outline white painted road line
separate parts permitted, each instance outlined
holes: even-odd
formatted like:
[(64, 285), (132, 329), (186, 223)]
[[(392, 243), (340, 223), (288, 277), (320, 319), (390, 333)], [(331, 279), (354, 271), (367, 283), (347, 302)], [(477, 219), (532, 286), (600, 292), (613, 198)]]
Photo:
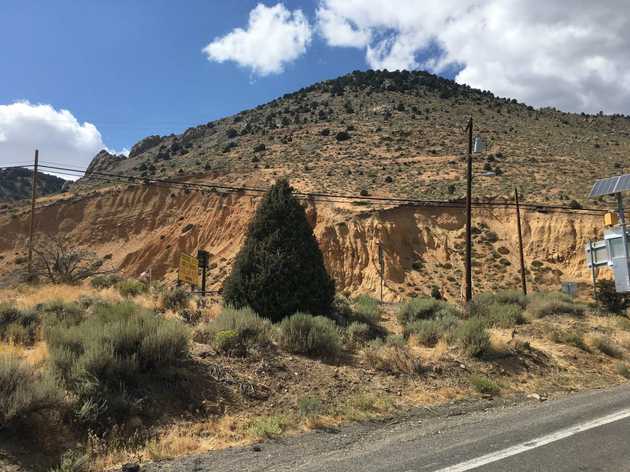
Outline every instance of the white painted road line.
[(484, 455), (477, 458), (435, 471), (436, 472), (465, 472), (518, 454), (561, 440), (579, 433), (630, 417), (630, 409), (627, 409), (590, 421), (560, 430), (502, 450)]

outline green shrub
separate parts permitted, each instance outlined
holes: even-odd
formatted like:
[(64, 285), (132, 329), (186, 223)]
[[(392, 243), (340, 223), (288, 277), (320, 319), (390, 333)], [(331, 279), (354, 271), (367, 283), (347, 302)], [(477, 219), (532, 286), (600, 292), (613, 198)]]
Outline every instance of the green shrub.
[(224, 283), (223, 294), (225, 302), (238, 308), (249, 306), (263, 316), (278, 321), (300, 310), (323, 315), (330, 314), (335, 293), (334, 282), (326, 271), (322, 254), (303, 207), (293, 194), (288, 181), (280, 180), (267, 193), (260, 204), (249, 227), (247, 238), (235, 261), (232, 271)]
[(596, 336), (592, 338), (592, 343), (595, 348), (607, 356), (619, 359), (623, 357), (623, 353), (621, 349), (609, 339), (603, 336)]
[(106, 419), (121, 420), (142, 409), (145, 389), (154, 384), (160, 385), (173, 376), (176, 368), (189, 354), (188, 334), (185, 326), (175, 320), (166, 320), (129, 302), (112, 304), (97, 304), (92, 315), (76, 323), (64, 321), (51, 324), (46, 327), (45, 334), (49, 349), (50, 361), (54, 372), (77, 398), (77, 416), (83, 421), (103, 425), (107, 423)]
[(86, 310), (95, 305), (99, 303), (107, 303), (103, 298), (96, 296), (85, 295), (81, 295), (77, 302), (78, 307), (82, 310)]
[(500, 392), (500, 386), (495, 382), (489, 378), (477, 375), (471, 376), (470, 382), (477, 392), (484, 394), (495, 395)]
[(400, 306), (398, 315), (398, 319), (401, 324), (405, 325), (417, 320), (453, 317), (457, 317), (460, 313), (455, 307), (443, 301), (430, 298), (411, 298)]
[(240, 339), (238, 331), (232, 330), (225, 330), (223, 331), (218, 331), (214, 336), (213, 340), (213, 344), (218, 351), (228, 354), (242, 354), (243, 348), (243, 344)]
[[(271, 325), (269, 321), (259, 316), (250, 308), (237, 309), (230, 307), (224, 307), (218, 317), (210, 321), (200, 328), (196, 337), (197, 340), (211, 344), (217, 350), (234, 355), (245, 355), (251, 348), (263, 348), (271, 342)], [(236, 337), (231, 337), (229, 333), (236, 333)], [(218, 333), (223, 333), (220, 337)]]
[(20, 310), (14, 305), (9, 303), (3, 302), (5, 303), (0, 303), (0, 326), (7, 325), (17, 321), (20, 316)]
[(585, 311), (584, 306), (576, 303), (568, 296), (564, 294), (556, 292), (541, 292), (532, 295), (529, 300), (527, 312), (535, 318), (540, 318), (551, 315), (565, 314), (579, 316), (583, 315)]
[(20, 310), (10, 304), (4, 303), (0, 305), (0, 340), (11, 342), (18, 344), (30, 345), (34, 342), (37, 336), (37, 330), (39, 326), (39, 318), (35, 312), (28, 310)]
[(203, 317), (203, 312), (200, 310), (194, 310), (186, 308), (178, 312), (178, 314), (187, 324), (195, 325), (201, 321)]
[(308, 396), (298, 400), (298, 409), (300, 416), (309, 419), (316, 417), (321, 414), (323, 408), (321, 399), (317, 397), (312, 396)]
[(630, 379), (630, 369), (626, 364), (622, 362), (618, 362), (615, 367), (617, 373), (622, 376), (628, 379)]
[(334, 358), (340, 354), (341, 350), (341, 340), (336, 325), (330, 319), (320, 316), (313, 316), (301, 313), (298, 313), (281, 321), (279, 328), (280, 332), (279, 337), (279, 343), (281, 347), (289, 352), (293, 353), (309, 355), (317, 355)]
[(70, 450), (63, 454), (60, 462), (58, 466), (50, 469), (50, 472), (82, 472), (86, 470), (88, 466), (90, 457), (89, 455), (77, 450)]
[(340, 294), (336, 294), (333, 302), (333, 306), (332, 310), (333, 314), (345, 322), (346, 322), (354, 317), (354, 312), (350, 300), (346, 297)]
[(135, 279), (127, 279), (121, 281), (116, 284), (116, 287), (121, 295), (124, 297), (135, 297), (148, 291), (148, 286), (143, 282), (139, 280)]
[(577, 330), (556, 331), (552, 332), (551, 337), (554, 342), (570, 345), (578, 348), (586, 352), (590, 352), (590, 350), (586, 344), (581, 333)]
[(443, 338), (448, 338), (450, 334), (458, 323), (458, 319), (452, 316), (447, 316), (443, 318), (418, 320), (406, 325), (404, 329), (404, 335), (407, 337), (411, 335), (415, 336), (418, 342), (427, 346), (431, 347), (438, 343), (439, 340)]
[(6, 425), (14, 421), (26, 419), (32, 414), (40, 411), (54, 409), (60, 407), (63, 401), (63, 392), (50, 374), (39, 374), (30, 366), (13, 355), (0, 354), (0, 425)]
[(78, 324), (84, 317), (84, 310), (76, 303), (68, 303), (58, 299), (39, 304), (35, 307), (36, 312), (39, 313), (45, 325), (60, 322), (68, 324)]
[(523, 310), (520, 305), (512, 304), (492, 303), (482, 308), (483, 312), (482, 320), (486, 322), (488, 326), (499, 328), (511, 328), (517, 325), (524, 324), (526, 321)]
[(161, 307), (166, 310), (181, 310), (186, 308), (190, 305), (191, 293), (182, 287), (176, 287), (162, 294), (161, 301)]
[(353, 307), (353, 314), (355, 318), (366, 323), (374, 324), (380, 319), (380, 310), (379, 301), (367, 295), (360, 295), (354, 300)]
[(475, 357), (480, 357), (489, 352), (490, 348), (490, 339), (485, 327), (484, 322), (477, 318), (476, 318), (466, 320), (456, 329), (454, 334), (455, 338), (469, 355)]
[(356, 345), (364, 343), (372, 339), (371, 330), (370, 326), (368, 324), (360, 322), (351, 322), (346, 329), (346, 334), (348, 341), (352, 344)]
[(96, 289), (104, 289), (112, 287), (119, 283), (123, 281), (123, 279), (120, 275), (116, 274), (106, 274), (104, 275), (98, 275), (93, 277), (90, 281), (91, 286)]
[(381, 339), (377, 339), (370, 342), (364, 351), (365, 357), (371, 367), (392, 374), (400, 374), (413, 375), (421, 372), (421, 364), (419, 359), (411, 353), (406, 345), (392, 344), (384, 343)]
[(610, 313), (623, 313), (630, 305), (630, 295), (626, 293), (617, 293), (615, 287), (614, 281), (601, 279), (597, 281), (597, 300), (600, 305)]
[(276, 415), (272, 416), (259, 417), (253, 420), (248, 429), (248, 432), (254, 436), (261, 439), (271, 439), (280, 436), (289, 424), (288, 418), (285, 416)]
[(391, 334), (386, 336), (384, 343), (389, 346), (402, 347), (406, 347), (407, 343), (407, 340), (401, 335), (395, 335)]

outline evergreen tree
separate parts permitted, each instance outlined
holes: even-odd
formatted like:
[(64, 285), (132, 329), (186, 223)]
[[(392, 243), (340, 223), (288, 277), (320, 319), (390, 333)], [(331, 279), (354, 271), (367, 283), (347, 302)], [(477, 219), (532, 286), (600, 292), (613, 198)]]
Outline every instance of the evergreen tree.
[(334, 297), (334, 282), (327, 273), (319, 246), (306, 217), (305, 211), (293, 194), (288, 181), (283, 179), (277, 182), (264, 197), (249, 227), (246, 241), (236, 258), (231, 274), (224, 283), (223, 296), (226, 303), (238, 307), (249, 306), (261, 315), (276, 321), (300, 311), (315, 314), (329, 314)]

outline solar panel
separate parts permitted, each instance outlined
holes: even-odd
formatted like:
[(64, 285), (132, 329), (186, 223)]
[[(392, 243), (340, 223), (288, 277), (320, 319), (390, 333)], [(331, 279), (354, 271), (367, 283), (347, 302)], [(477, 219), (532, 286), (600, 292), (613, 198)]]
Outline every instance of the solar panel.
[(599, 180), (595, 182), (589, 196), (591, 198), (618, 193), (626, 191), (630, 191), (630, 174), (624, 174), (626, 175), (617, 176)]

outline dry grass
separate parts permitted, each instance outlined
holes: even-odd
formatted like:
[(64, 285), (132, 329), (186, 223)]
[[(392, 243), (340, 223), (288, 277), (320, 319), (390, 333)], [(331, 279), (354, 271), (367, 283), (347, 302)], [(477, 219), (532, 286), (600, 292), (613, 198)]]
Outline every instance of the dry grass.
[(140, 444), (136, 447), (130, 446), (128, 441), (115, 439), (106, 442), (93, 437), (90, 442), (89, 447), (91, 455), (90, 470), (94, 472), (117, 468), (122, 464), (131, 460), (139, 462), (152, 460), (156, 461), (178, 457), (194, 453), (200, 453), (232, 447), (243, 446), (255, 442), (256, 438), (247, 435), (248, 418), (241, 416), (233, 416), (227, 415), (220, 418), (195, 422), (182, 422), (166, 426), (151, 439)]
[(199, 451), (201, 444), (201, 439), (189, 430), (184, 430), (180, 431), (172, 430), (166, 434), (155, 439), (149, 440), (145, 447), (145, 452), (149, 459), (155, 461), (165, 460)]
[[(529, 324), (518, 327), (518, 338), (529, 342), (536, 351), (543, 351), (544, 364), (526, 372), (511, 372), (509, 367), (528, 360), (514, 345), (512, 329), (489, 329), (491, 350), (507, 354), (498, 360), (489, 355), (487, 359), (466, 358), (456, 344), (449, 347), (446, 339), (442, 339), (434, 346), (416, 345), (413, 334), (405, 343), (401, 337), (365, 347), (374, 349), (371, 353), (354, 357), (342, 365), (330, 365), (294, 355), (290, 358), (281, 352), (267, 353), (297, 372), (303, 372), (306, 384), (296, 381), (288, 394), (273, 394), (273, 400), (225, 404), (230, 414), (216, 418), (172, 419), (170, 425), (139, 427), (147, 436), (135, 442), (126, 437), (91, 442), (91, 471), (100, 471), (118, 467), (123, 463), (131, 461), (161, 460), (230, 447), (247, 445), (267, 437), (283, 436), (325, 427), (335, 427), (349, 421), (362, 421), (389, 415), (403, 408), (435, 405), (473, 396), (475, 391), (488, 391), (485, 378), (478, 382), (471, 382), (475, 375), (493, 378), (499, 367), (508, 370), (499, 377), (502, 394), (574, 390), (622, 382), (627, 372), (627, 365), (613, 358), (583, 351), (549, 340), (549, 332), (559, 329), (584, 329), (585, 333), (604, 333), (611, 343), (630, 351), (630, 333), (624, 332), (615, 318), (587, 315), (577, 320), (568, 314), (534, 320)], [(53, 298), (69, 302), (76, 301), (83, 294), (118, 300), (120, 296), (113, 290), (96, 291), (88, 287), (54, 287), (22, 288), (11, 292), (13, 299), (26, 308)], [(40, 365), (47, 359), (47, 347), (42, 341), (29, 348), (10, 344), (0, 344), (0, 352), (16, 353), (33, 365)], [(298, 399), (313, 392), (304, 393), (304, 385), (313, 385), (312, 381), (319, 381), (321, 405), (311, 414), (300, 414)], [(219, 358), (211, 361), (224, 362), (234, 376), (249, 377), (253, 373), (240, 361)], [(380, 323), (392, 332), (400, 328), (390, 311), (385, 311)], [(200, 307), (208, 319), (220, 310), (218, 305)], [(133, 300), (149, 306), (154, 302), (150, 293)], [(429, 375), (416, 375), (419, 369), (419, 359)], [(311, 376), (310, 367), (319, 372), (320, 377)], [(272, 381), (272, 373), (263, 382)]]
[(48, 349), (46, 343), (42, 342), (38, 342), (32, 346), (28, 347), (19, 344), (9, 343), (4, 343), (0, 342), (0, 354), (12, 354), (21, 358), (29, 364), (36, 367), (42, 365), (48, 357)]
[(109, 301), (117, 301), (122, 300), (120, 296), (114, 289), (96, 290), (86, 285), (50, 285), (38, 285), (34, 286), (24, 285), (19, 286), (13, 289), (0, 289), (0, 300), (12, 302), (20, 309), (28, 309), (38, 304), (53, 300), (60, 300), (64, 302), (77, 302), (81, 296), (98, 296)]

